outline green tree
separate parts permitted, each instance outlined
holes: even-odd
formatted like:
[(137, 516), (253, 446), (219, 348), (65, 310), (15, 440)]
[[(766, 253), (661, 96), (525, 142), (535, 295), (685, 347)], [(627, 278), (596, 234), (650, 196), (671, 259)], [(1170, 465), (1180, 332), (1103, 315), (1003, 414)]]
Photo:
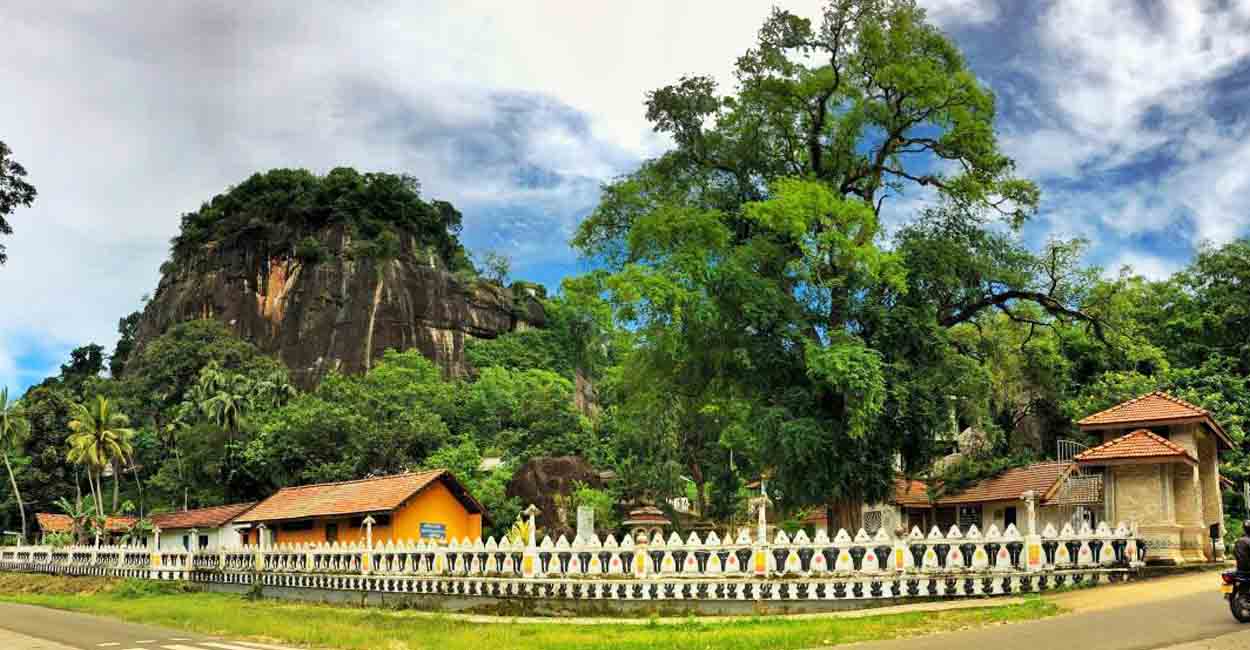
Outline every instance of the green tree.
[(69, 422), (69, 427), (73, 434), (69, 438), (68, 461), (86, 467), (98, 515), (104, 516), (103, 504), (104, 500), (101, 476), (106, 468), (113, 468), (114, 487), (113, 512), (119, 507), (118, 498), (123, 464), (129, 461), (133, 453), (132, 439), (135, 433), (129, 426), (129, 418), (123, 413), (113, 410), (107, 398), (100, 396), (86, 404), (76, 404), (73, 409), (74, 419)]
[(259, 486), (276, 487), (310, 482), (342, 480), (376, 474), (391, 474), (415, 467), (450, 438), (448, 426), (440, 414), (456, 412), (454, 384), (443, 381), (440, 370), (416, 351), (400, 352), (388, 351), (374, 368), (362, 376), (350, 377), (332, 373), (313, 392), (300, 395), (282, 406), (257, 416), (257, 435), (249, 441), (244, 452), (245, 470)]
[(119, 339), (109, 360), (109, 368), (112, 378), (121, 378), (125, 370), (126, 363), (134, 347), (137, 334), (139, 321), (142, 315), (141, 311), (136, 311), (118, 320), (118, 327)]
[[(0, 140), (0, 235), (11, 235), (13, 231), (7, 219), (19, 206), (30, 207), (37, 195), (36, 189), (30, 183), (25, 180), (27, 173), (24, 167), (11, 157), (11, 150), (4, 142)], [(4, 245), (0, 243), (0, 266), (7, 260), (6, 249)]]
[(511, 273), (512, 259), (505, 254), (492, 250), (485, 252), (482, 256), (482, 269), (488, 279), (502, 286), (505, 286)]
[[(827, 5), (819, 25), (785, 11), (774, 11), (759, 32), (758, 44), (737, 60), (735, 93), (722, 96), (711, 78), (691, 76), (647, 95), (648, 117), (677, 147), (604, 188), (600, 205), (581, 225), (573, 243), (607, 270), (596, 285), (611, 302), (616, 318), (637, 334), (631, 372), (660, 389), (628, 397), (654, 401), (633, 407), (635, 413), (666, 413), (657, 430), (693, 455), (693, 465), (710, 476), (726, 450), (751, 456), (756, 469), (776, 468), (774, 484), (789, 506), (883, 499), (890, 492), (896, 453), (922, 465), (932, 436), (949, 428), (948, 394), (980, 405), (989, 393), (985, 371), (954, 347), (950, 330), (986, 311), (1033, 304), (1050, 320), (1083, 320), (1070, 296), (1041, 282), (1044, 260), (988, 236), (996, 219), (1016, 227), (1035, 212), (1039, 194), (1034, 184), (1016, 177), (994, 134), (994, 98), (967, 67), (960, 52), (910, 0), (836, 0)], [(992, 255), (992, 269), (1023, 271), (989, 278), (932, 276), (946, 269), (908, 265), (918, 251), (884, 247), (880, 214), (898, 196), (933, 195), (954, 226), (978, 237), (951, 240), (918, 230), (912, 242), (960, 256)], [(931, 276), (956, 292), (919, 292)]]
[(21, 523), (21, 534), (23, 541), (28, 531), (25, 508), (14, 470), (10, 460), (11, 455), (20, 454), (30, 434), (31, 427), (21, 410), (19, 403), (9, 403), (8, 388), (0, 388), (0, 455), (3, 459), (20, 515)]
[(431, 453), (422, 464), (423, 469), (448, 469), (483, 506), (489, 516), (489, 521), (484, 523), (483, 535), (501, 537), (506, 535), (512, 523), (522, 511), (519, 499), (506, 497), (506, 489), (516, 465), (511, 462), (506, 462), (489, 471), (481, 469), (482, 457), (479, 448), (471, 437), (465, 437), (457, 441), (450, 442)]

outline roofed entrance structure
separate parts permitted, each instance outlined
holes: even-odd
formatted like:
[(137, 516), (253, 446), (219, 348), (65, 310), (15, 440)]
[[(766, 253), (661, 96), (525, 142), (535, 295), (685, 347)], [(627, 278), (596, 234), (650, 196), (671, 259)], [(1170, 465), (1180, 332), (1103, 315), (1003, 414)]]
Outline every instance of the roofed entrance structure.
[(1158, 390), (1120, 404), (1078, 421), (1081, 431), (1101, 433), (1104, 443), (1074, 456), (1080, 466), (1102, 468), (1104, 473), (1106, 520), (1136, 522), (1147, 547), (1147, 561), (1175, 563), (1210, 561), (1223, 556), (1223, 516), (1219, 469), (1219, 451), (1233, 447), (1230, 437), (1206, 410)]

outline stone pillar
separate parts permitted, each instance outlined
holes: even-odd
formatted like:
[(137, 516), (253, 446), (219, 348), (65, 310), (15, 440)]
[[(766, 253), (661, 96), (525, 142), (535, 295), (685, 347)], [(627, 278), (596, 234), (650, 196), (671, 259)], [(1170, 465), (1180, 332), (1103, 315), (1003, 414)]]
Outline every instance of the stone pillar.
[(151, 568), (159, 568), (160, 564), (161, 530), (158, 526), (154, 526), (154, 547), (150, 554), (150, 564)]
[(255, 568), (258, 572), (263, 569), (263, 552), (268, 543), (266, 538), (267, 528), (266, 524), (260, 523), (257, 528), (258, 532), (258, 541), (255, 556)]
[(757, 511), (757, 533), (754, 551), (752, 555), (753, 572), (758, 576), (767, 575), (770, 556), (767, 547), (769, 541), (767, 537), (767, 509), (772, 503), (764, 489), (761, 496), (752, 499), (750, 503)]
[(370, 514), (363, 521), (366, 531), (366, 541), (365, 550), (361, 564), (363, 573), (367, 574), (371, 573), (373, 543), (372, 534), (372, 528), (376, 521)]
[(1036, 503), (1038, 495), (1035, 491), (1030, 490), (1022, 493), (1020, 498), (1026, 505), (1026, 530), (1024, 536), (1024, 563), (1028, 571), (1039, 571), (1044, 567), (1045, 563), (1043, 555), (1042, 542), (1038, 529), (1037, 522)]

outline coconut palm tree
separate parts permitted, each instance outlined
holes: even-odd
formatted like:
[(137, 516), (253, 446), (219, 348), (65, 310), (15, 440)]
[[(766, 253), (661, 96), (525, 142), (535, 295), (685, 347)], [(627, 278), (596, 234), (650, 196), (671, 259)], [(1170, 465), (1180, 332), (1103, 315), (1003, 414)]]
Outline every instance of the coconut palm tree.
[[(95, 401), (88, 404), (74, 404), (73, 409), (73, 419), (69, 424), (72, 433), (68, 440), (70, 447), (68, 458), (71, 462), (82, 465), (87, 469), (89, 481), (97, 508), (97, 515), (104, 516), (101, 475), (106, 467), (119, 467), (133, 455), (132, 439), (135, 432), (129, 426), (129, 418), (123, 413), (113, 410), (108, 400), (102, 396), (98, 396)], [(114, 511), (116, 506), (118, 488), (115, 482), (114, 499)], [(120, 472), (114, 471), (114, 482), (121, 481)]]
[(24, 505), (21, 495), (9, 457), (10, 452), (18, 453), (24, 444), (30, 433), (30, 425), (20, 409), (20, 404), (16, 401), (9, 403), (7, 387), (0, 390), (0, 455), (3, 459), (19, 510), (21, 521), (21, 532), (23, 542), (27, 531), (27, 523)]

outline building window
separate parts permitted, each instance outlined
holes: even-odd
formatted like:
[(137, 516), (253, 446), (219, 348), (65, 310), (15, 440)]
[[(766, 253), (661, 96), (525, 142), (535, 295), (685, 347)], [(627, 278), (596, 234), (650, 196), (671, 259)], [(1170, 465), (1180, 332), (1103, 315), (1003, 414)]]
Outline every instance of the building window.
[(209, 535), (199, 535), (198, 542), (198, 548), (202, 550), (207, 549), (209, 545)]
[(960, 506), (958, 509), (958, 519), (957, 523), (960, 528), (966, 530), (972, 526), (981, 524), (981, 510), (980, 506)]
[(302, 521), (285, 522), (280, 525), (280, 529), (284, 531), (305, 531), (312, 530), (314, 526), (314, 522), (311, 520), (306, 520)]
[(338, 523), (330, 523), (325, 525), (325, 541), (328, 543), (332, 543), (338, 540)]
[(189, 535), (183, 535), (181, 541), (182, 541), (182, 545), (185, 551), (190, 551), (190, 546)]
[(1004, 527), (1017, 524), (1017, 512), (1016, 507), (1013, 506), (1004, 508), (1003, 513)]

